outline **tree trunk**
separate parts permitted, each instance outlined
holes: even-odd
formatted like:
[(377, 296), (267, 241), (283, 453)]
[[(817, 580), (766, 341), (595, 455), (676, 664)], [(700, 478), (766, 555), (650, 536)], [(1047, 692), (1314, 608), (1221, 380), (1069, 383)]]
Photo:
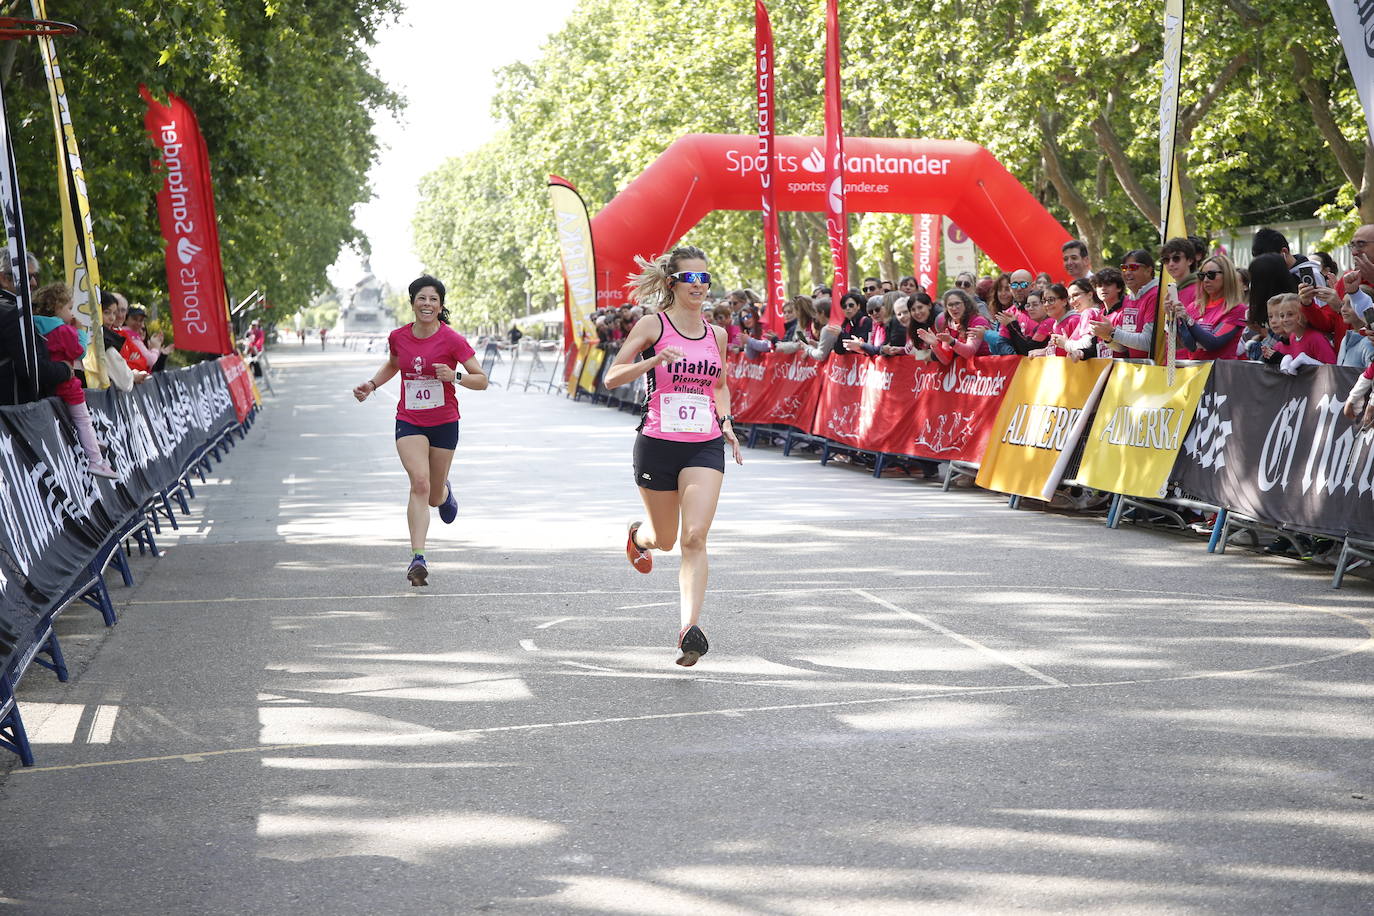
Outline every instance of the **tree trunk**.
[(881, 273), (882, 279), (891, 281), (895, 285), (897, 281), (901, 276), (898, 272), (893, 252), (890, 246), (884, 244), (881, 249), (881, 254), (880, 258), (882, 266)]
[(1103, 220), (1101, 216), (1094, 217), (1092, 208), (1066, 175), (1058, 146), (1054, 138), (1054, 130), (1047, 115), (1043, 114), (1038, 118), (1041, 131), (1041, 151), (1047, 174), (1061, 201), (1069, 211), (1079, 231), (1080, 238), (1088, 246), (1090, 262), (1099, 263), (1102, 253)]

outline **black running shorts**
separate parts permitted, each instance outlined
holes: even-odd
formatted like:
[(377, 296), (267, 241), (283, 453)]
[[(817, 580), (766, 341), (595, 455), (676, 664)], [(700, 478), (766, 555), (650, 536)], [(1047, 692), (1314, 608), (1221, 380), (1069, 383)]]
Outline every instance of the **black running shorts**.
[(403, 420), (396, 419), (395, 439), (411, 436), (422, 436), (426, 437), (431, 448), (451, 450), (456, 450), (459, 439), (459, 421), (456, 420), (435, 426), (418, 426)]
[(650, 437), (641, 433), (637, 437), (634, 449), (634, 479), (639, 488), (661, 491), (674, 491), (678, 489), (678, 475), (682, 469), (690, 467), (703, 467), (725, 472), (724, 440), (722, 436), (703, 442), (679, 442)]

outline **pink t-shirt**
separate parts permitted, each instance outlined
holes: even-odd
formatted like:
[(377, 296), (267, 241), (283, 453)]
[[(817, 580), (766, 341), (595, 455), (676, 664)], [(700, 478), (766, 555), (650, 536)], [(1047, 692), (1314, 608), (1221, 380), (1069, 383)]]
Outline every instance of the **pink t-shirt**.
[(475, 351), (462, 335), (442, 323), (437, 331), (427, 338), (418, 338), (413, 334), (413, 323), (392, 331), (389, 337), (389, 349), (400, 370), (402, 387), (396, 415), (396, 419), (421, 427), (432, 427), (455, 421), (460, 418), (454, 383), (437, 381), (434, 364), (440, 363), (456, 369), (475, 355)]
[[(50, 357), (55, 360), (70, 363), (82, 357), (84, 353), (78, 333), (72, 326), (63, 324), (55, 327), (44, 336)], [(56, 386), (55, 392), (66, 404), (81, 404), (85, 402), (83, 389), (79, 380), (74, 376)]]
[[(1129, 333), (1142, 333), (1146, 326), (1155, 322), (1158, 308), (1159, 288), (1157, 281), (1152, 281), (1134, 297), (1127, 291), (1121, 308), (1110, 314), (1113, 325)], [(1147, 358), (1151, 355), (1146, 351), (1127, 347), (1124, 351), (1125, 356), (1131, 358)]]
[[(1189, 312), (1196, 317), (1196, 324), (1214, 336), (1226, 334), (1234, 328), (1244, 329), (1248, 314), (1248, 308), (1243, 302), (1230, 307), (1222, 300), (1215, 300), (1204, 307), (1196, 302), (1190, 307)], [(1216, 350), (1196, 349), (1188, 352), (1187, 358), (1202, 360), (1229, 359), (1240, 359), (1239, 341), (1240, 335), (1238, 334), (1231, 342)]]
[(1285, 355), (1296, 356), (1300, 353), (1304, 353), (1313, 359), (1325, 364), (1334, 364), (1336, 360), (1336, 355), (1330, 343), (1323, 334), (1309, 328), (1300, 338), (1292, 334), (1288, 342), (1280, 342), (1274, 347), (1275, 351)]
[[(1051, 333), (1063, 335), (1071, 341), (1078, 336), (1083, 320), (1082, 314), (1070, 310), (1059, 320), (1048, 319), (1051, 323)], [(1067, 352), (1062, 348), (1055, 346), (1053, 355), (1066, 356)]]
[(661, 330), (659, 338), (644, 354), (648, 358), (667, 346), (679, 347), (684, 353), (682, 360), (666, 365), (656, 365), (646, 376), (646, 409), (641, 431), (647, 437), (678, 442), (706, 442), (722, 436), (716, 417), (714, 389), (723, 372), (719, 347), (713, 326), (706, 324), (700, 337), (687, 337), (678, 330), (666, 314), (660, 312)]

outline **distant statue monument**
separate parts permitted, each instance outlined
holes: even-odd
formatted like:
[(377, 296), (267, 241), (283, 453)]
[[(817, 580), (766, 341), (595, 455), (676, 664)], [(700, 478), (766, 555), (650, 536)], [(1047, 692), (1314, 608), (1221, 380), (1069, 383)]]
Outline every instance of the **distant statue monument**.
[(365, 258), (363, 262), (364, 275), (355, 285), (348, 302), (341, 309), (335, 333), (346, 334), (359, 334), (382, 333), (389, 330), (393, 322), (384, 302), (384, 288), (372, 272), (369, 259)]

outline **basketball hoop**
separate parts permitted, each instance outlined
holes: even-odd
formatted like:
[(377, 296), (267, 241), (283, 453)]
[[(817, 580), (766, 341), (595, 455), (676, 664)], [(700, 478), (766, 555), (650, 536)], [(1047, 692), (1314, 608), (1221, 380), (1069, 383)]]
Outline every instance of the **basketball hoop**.
[(81, 30), (77, 26), (59, 21), (7, 16), (0, 16), (0, 40), (8, 40), (29, 37), (49, 37), (78, 34)]

